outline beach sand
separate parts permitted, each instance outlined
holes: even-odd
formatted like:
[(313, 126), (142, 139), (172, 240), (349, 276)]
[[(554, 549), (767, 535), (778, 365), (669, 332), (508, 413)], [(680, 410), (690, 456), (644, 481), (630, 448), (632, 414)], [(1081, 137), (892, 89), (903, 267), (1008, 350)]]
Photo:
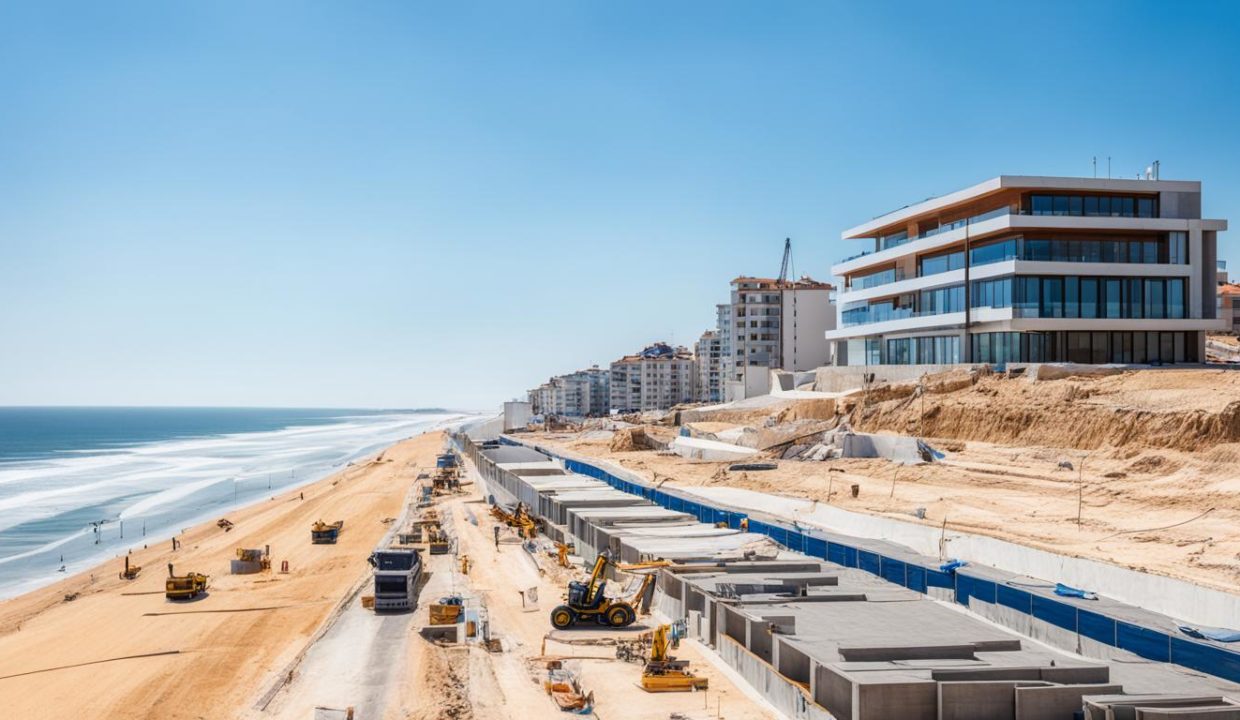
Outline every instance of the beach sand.
[[(178, 536), (183, 546), (174, 553), (168, 540), (131, 554), (131, 563), (143, 566), (136, 581), (120, 580), (121, 557), (47, 587), (0, 603), (0, 707), (5, 718), (221, 718), (238, 716), (260, 699), (272, 674), (292, 662), (336, 607), (370, 576), (367, 557), (390, 526), (381, 519), (398, 517), (418, 471), (430, 468), (443, 444), (443, 432), (433, 432), (400, 442), (368, 462), (359, 463), (315, 483), (228, 514), (235, 527), (228, 533), (209, 521)], [(200, 572), (211, 576), (209, 595), (196, 601), (174, 604), (163, 597), (168, 562), (174, 562), (177, 574)], [(261, 548), (271, 546), (274, 572), (234, 577), (227, 572), (237, 548)], [(337, 545), (311, 545), (308, 527), (317, 519), (346, 521)], [(283, 561), (290, 563), (287, 575), (278, 572)]]

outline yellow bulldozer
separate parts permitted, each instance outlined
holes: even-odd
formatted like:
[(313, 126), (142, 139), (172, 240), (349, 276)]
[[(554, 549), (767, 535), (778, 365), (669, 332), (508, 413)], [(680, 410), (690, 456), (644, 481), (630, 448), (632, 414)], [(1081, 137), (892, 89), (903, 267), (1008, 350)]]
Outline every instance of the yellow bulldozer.
[(677, 660), (669, 654), (669, 650), (674, 647), (679, 637), (672, 632), (671, 626), (665, 624), (659, 626), (653, 633), (650, 657), (643, 670), (641, 682), (641, 687), (648, 692), (670, 692), (704, 690), (708, 688), (708, 680), (694, 675), (688, 668), (689, 661)]
[(631, 596), (624, 598), (610, 598), (605, 595), (606, 582), (603, 578), (604, 571), (610, 560), (608, 553), (598, 554), (588, 582), (570, 581), (565, 604), (555, 607), (550, 614), (551, 624), (557, 629), (566, 629), (585, 619), (613, 627), (625, 627), (633, 623), (637, 617), (639, 609), (645, 609), (647, 594), (654, 582), (654, 573), (644, 574), (637, 589)]
[(198, 573), (189, 573), (183, 576), (175, 576), (173, 564), (169, 562), (168, 567), (169, 574), (165, 584), (165, 595), (167, 600), (183, 600), (192, 599), (206, 591), (208, 583), (208, 576)]

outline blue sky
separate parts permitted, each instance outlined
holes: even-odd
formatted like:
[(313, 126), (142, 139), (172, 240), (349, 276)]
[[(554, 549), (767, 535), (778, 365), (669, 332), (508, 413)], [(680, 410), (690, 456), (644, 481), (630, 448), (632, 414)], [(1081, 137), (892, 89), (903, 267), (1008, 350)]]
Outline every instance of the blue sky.
[[(503, 3), (49, 3), (0, 4), (0, 376), (0, 404), (155, 404), (488, 407), (556, 374), (614, 358), (659, 338), (689, 345), (709, 325), (733, 275), (777, 273), (784, 237), (792, 237), (796, 272), (825, 278), (833, 261), (860, 249), (839, 239), (840, 230), (898, 206), (1002, 174), (1090, 175), (1092, 156), (1129, 178), (1157, 158), (1166, 178), (1203, 180), (1206, 216), (1240, 219), (1240, 9), (1227, 3), (868, 3), (571, 2)], [(1222, 235), (1220, 257), (1240, 263), (1233, 232)]]

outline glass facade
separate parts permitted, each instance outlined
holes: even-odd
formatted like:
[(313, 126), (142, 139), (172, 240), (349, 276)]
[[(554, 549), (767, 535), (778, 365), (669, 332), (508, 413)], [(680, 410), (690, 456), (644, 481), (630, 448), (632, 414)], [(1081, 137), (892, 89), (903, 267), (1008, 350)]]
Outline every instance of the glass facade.
[(932, 336), (890, 339), (886, 340), (887, 364), (952, 364), (961, 362), (960, 351), (960, 337), (955, 335), (949, 336)]
[(1178, 264), (1188, 264), (1187, 234), (1183, 232), (1173, 232), (1160, 235), (1137, 237), (1117, 237), (1105, 236), (1083, 237), (1066, 236), (1034, 237), (1015, 236), (985, 245), (970, 248), (970, 264), (976, 266), (1012, 260), (1089, 263)]
[(1127, 217), (1151, 218), (1158, 217), (1157, 199), (1152, 196), (1104, 195), (1065, 195), (1033, 194), (1029, 196), (1028, 212), (1033, 215)]
[(954, 252), (924, 257), (920, 258), (918, 262), (918, 276), (927, 276), (964, 268), (964, 252), (962, 250)]
[(1062, 331), (1056, 332), (1029, 333), (1013, 332), (977, 333), (970, 336), (973, 363), (1026, 362), (1070, 362), (1088, 364), (1166, 364), (1198, 361), (1198, 333), (1194, 332)]
[[(987, 306), (986, 300), (1008, 301), (1015, 310), (1014, 316), (1026, 318), (1151, 319), (1182, 319), (1186, 317), (1186, 283), (1183, 277), (1159, 278), (1054, 276), (1019, 276), (989, 281), (974, 281), (973, 286), (973, 307)], [(1011, 284), (1010, 295), (1000, 287), (1005, 281)], [(1008, 305), (989, 305), (1002, 308)]]

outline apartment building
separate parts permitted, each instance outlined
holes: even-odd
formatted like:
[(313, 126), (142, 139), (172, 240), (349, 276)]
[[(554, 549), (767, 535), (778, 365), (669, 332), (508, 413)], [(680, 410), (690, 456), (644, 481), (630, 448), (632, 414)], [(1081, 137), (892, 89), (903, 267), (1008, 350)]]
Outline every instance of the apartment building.
[(730, 302), (716, 305), (716, 333), (719, 339), (720, 351), (719, 369), (721, 378), (720, 399), (722, 399), (723, 390), (722, 383), (732, 376), (732, 370), (735, 360), (735, 353), (733, 339), (732, 306)]
[(1190, 181), (1001, 176), (960, 191), (907, 206), (845, 231), (842, 238), (867, 243), (867, 250), (832, 267), (832, 273), (844, 279), (838, 299), (838, 326), (825, 334), (835, 345), (836, 364), (932, 364), (970, 362), (1178, 363), (1204, 361), (1205, 333), (1225, 324), (1217, 316), (1216, 263), (1217, 234), (1227, 228), (1226, 221), (1201, 218), (1201, 182)]
[(610, 409), (610, 383), (609, 372), (596, 366), (587, 369), (551, 378), (548, 382), (528, 392), (534, 413), (576, 417), (591, 417), (606, 416)]
[(739, 389), (730, 393), (729, 400), (768, 392), (769, 369), (800, 371), (831, 364), (833, 346), (825, 334), (836, 327), (837, 319), (833, 286), (807, 278), (792, 281), (751, 277), (738, 277), (731, 281), (731, 300), (728, 312), (731, 318), (731, 366), (727, 381)]
[(668, 409), (675, 405), (694, 401), (697, 372), (695, 358), (686, 347), (674, 347), (660, 341), (647, 347), (637, 354), (624, 357), (610, 364), (610, 387), (611, 409), (620, 412), (626, 412)]
[(722, 373), (721, 369), (722, 355), (722, 345), (717, 331), (705, 331), (695, 345), (695, 355), (697, 366), (696, 399), (701, 402), (719, 402), (722, 398)]

